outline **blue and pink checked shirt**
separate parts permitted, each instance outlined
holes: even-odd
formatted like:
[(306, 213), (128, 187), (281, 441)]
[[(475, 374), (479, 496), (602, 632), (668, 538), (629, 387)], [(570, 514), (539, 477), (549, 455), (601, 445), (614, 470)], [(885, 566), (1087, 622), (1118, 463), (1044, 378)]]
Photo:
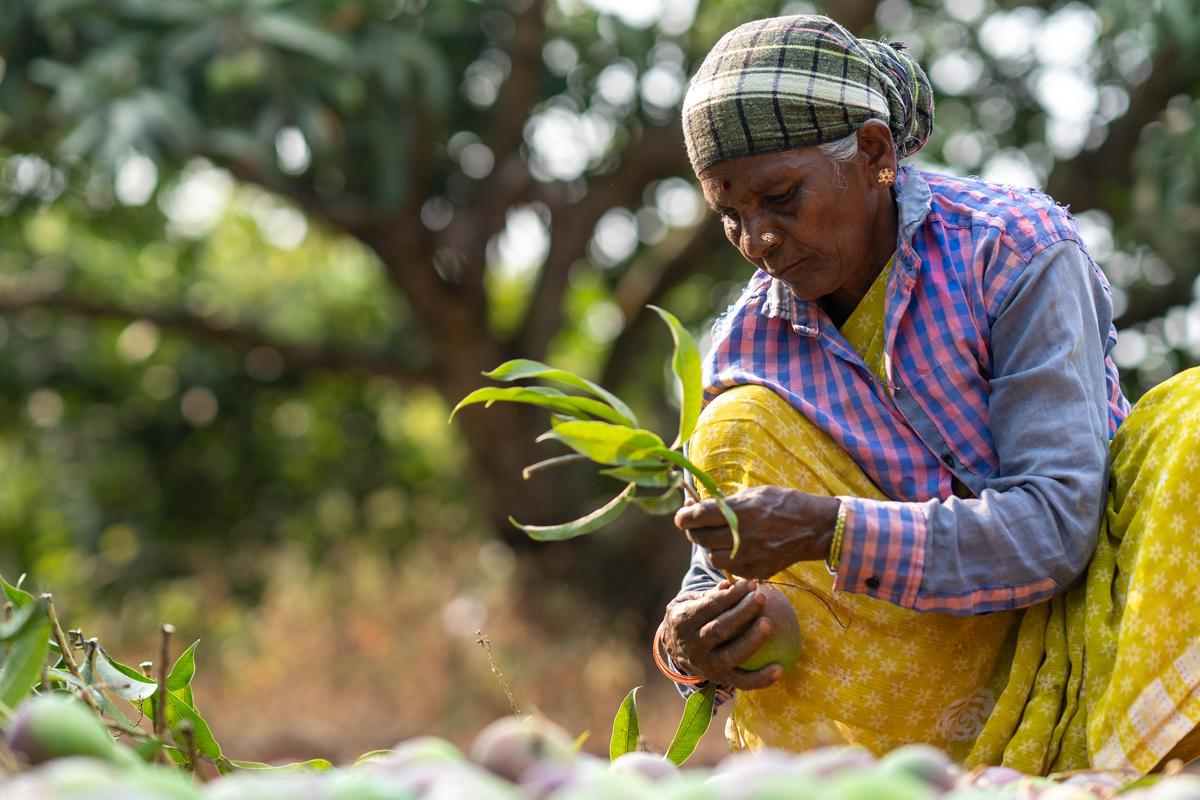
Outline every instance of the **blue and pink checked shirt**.
[[(891, 501), (841, 497), (848, 514), (835, 589), (870, 595), (915, 610), (975, 614), (1027, 606), (1052, 596), (1082, 573), (1094, 549), (1107, 483), (1108, 443), (1129, 410), (1110, 353), (1116, 340), (1109, 285), (1085, 249), (1069, 213), (1042, 193), (926, 172), (902, 169), (896, 186), (899, 217), (896, 261), (887, 286), (885, 332), (886, 387), (871, 372), (816, 303), (796, 300), (786, 286), (760, 271), (716, 325), (704, 375), (708, 398), (736, 384), (760, 384), (771, 388), (840, 443)], [(706, 589), (723, 578), (698, 547), (682, 589)], [(956, 497), (955, 482), (969, 489), (970, 498)]]

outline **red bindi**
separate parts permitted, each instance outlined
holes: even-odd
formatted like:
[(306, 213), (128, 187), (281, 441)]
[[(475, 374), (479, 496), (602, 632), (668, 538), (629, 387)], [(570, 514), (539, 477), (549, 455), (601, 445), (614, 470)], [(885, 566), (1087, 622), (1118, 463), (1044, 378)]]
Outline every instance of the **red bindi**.
[(727, 180), (723, 180), (721, 183), (721, 187), (722, 191), (729, 191), (731, 188), (731, 182)]

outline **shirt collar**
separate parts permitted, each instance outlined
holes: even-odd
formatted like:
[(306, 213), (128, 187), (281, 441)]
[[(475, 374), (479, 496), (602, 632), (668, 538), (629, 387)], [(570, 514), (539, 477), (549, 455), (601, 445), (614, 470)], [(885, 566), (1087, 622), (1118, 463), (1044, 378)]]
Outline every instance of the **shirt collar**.
[[(895, 187), (898, 214), (897, 229), (897, 252), (896, 263), (910, 276), (916, 271), (916, 260), (912, 239), (917, 227), (925, 220), (931, 208), (931, 190), (919, 171), (907, 166), (900, 168)], [(814, 301), (802, 301), (797, 299), (785, 282), (772, 277), (759, 312), (762, 317), (770, 319), (777, 318), (790, 322), (794, 331), (801, 335), (816, 336), (820, 329), (820, 309)]]

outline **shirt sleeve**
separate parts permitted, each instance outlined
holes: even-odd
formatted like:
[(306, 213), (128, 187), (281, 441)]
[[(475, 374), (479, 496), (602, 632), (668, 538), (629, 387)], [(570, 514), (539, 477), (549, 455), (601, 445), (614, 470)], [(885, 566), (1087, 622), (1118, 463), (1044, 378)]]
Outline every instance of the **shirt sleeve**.
[(1089, 258), (1075, 242), (1058, 242), (1043, 249), (1026, 266), (1002, 302), (991, 328), (992, 373), (988, 412), (999, 465), (977, 498), (907, 503), (841, 497), (847, 516), (835, 589), (870, 595), (910, 609), (966, 615), (1018, 608), (1041, 602), (1067, 586), (1084, 570), (1095, 548), (1107, 480), (1109, 429), (1104, 349), (1111, 320), (1111, 304), (1092, 274)]

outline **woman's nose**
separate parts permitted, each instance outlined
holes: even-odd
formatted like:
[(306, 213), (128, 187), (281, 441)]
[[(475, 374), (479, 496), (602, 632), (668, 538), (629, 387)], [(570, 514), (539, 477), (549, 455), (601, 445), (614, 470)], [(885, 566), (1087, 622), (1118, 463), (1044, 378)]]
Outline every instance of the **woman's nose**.
[(744, 254), (753, 261), (763, 257), (778, 245), (780, 238), (779, 234), (766, 226), (747, 222), (743, 227), (741, 244)]

